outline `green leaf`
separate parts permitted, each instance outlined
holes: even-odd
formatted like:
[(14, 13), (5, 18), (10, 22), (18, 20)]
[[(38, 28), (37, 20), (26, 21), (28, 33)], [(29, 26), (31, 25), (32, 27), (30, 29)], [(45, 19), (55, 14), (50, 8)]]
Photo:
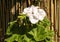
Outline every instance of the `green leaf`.
[(10, 31), (10, 30), (17, 21), (15, 19), (15, 21), (8, 23), (8, 27), (6, 33), (7, 35), (11, 35), (13, 33), (11, 32)]

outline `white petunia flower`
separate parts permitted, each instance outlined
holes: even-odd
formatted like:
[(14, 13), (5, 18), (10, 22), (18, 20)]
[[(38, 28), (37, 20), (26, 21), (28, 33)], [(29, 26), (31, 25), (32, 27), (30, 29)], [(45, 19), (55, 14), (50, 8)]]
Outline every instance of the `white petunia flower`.
[(23, 13), (27, 15), (28, 16), (30, 21), (32, 24), (36, 24), (39, 20), (42, 21), (46, 15), (45, 11), (43, 9), (39, 9), (39, 7), (36, 7), (32, 5), (32, 6), (24, 9)]

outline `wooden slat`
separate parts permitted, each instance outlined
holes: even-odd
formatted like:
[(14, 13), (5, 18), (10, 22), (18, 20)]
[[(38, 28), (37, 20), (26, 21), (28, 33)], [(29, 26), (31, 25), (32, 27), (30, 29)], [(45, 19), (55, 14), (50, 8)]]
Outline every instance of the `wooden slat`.
[(1, 27), (1, 0), (0, 1), (0, 29)]
[[(54, 32), (55, 28), (55, 5), (54, 0), (51, 0), (51, 16), (50, 14), (51, 22), (51, 28)], [(57, 42), (57, 36), (55, 32), (54, 36), (53, 40), (55, 41), (53, 42)]]
[(44, 0), (44, 9), (46, 12), (48, 17), (49, 11), (49, 2), (46, 0)]
[[(60, 42), (60, 0), (57, 1), (57, 13), (56, 14), (57, 14), (57, 19), (56, 20), (57, 20), (57, 28), (58, 28), (58, 34), (57, 34), (58, 35), (58, 38), (57, 38), (58, 42)], [(57, 19), (58, 19), (58, 20)]]
[(1, 27), (1, 0), (0, 2), (0, 29)]
[[(60, 35), (60, 3), (59, 4), (59, 37)], [(60, 0), (58, 1), (60, 2)]]
[(57, 8), (56, 13), (57, 11), (56, 15), (57, 19), (56, 18), (57, 24), (56, 23), (58, 29), (57, 32), (58, 39), (57, 37), (57, 42), (60, 42), (60, 36), (59, 38), (60, 32), (60, 0), (57, 0), (56, 10)]
[[(10, 10), (10, 18), (11, 20), (9, 21), (13, 21), (13, 14), (11, 13), (11, 9)], [(15, 5), (14, 4), (14, 0), (10, 0), (12, 1), (11, 8)]]
[[(27, 7), (27, 5), (26, 0), (23, 5), (23, 9)], [(31, 5), (31, 0), (30, 3), (29, 5)]]
[(55, 33), (55, 37), (56, 41), (54, 42), (58, 42), (58, 36), (57, 38), (58, 34), (57, 36), (58, 26), (58, 22), (57, 24), (58, 20), (58, 17), (56, 16), (58, 16), (56, 11), (57, 11), (56, 7), (57, 9), (56, 5), (56, 3), (57, 5), (56, 0), (55, 1), (55, 20), (53, 21), (55, 21), (54, 25), (55, 23), (54, 29)]
[(40, 8), (43, 9), (44, 7), (43, 8), (44, 4), (44, 0), (41, 0), (40, 3)]
[(28, 0), (29, 7), (31, 5), (30, 0)]
[(2, 32), (2, 39), (1, 37), (2, 42), (4, 42), (4, 38), (5, 30), (5, 18), (4, 20), (5, 16), (4, 9), (5, 5), (4, 7), (5, 3), (4, 2), (5, 0), (4, 1), (2, 0), (2, 18), (1, 16), (2, 20), (1, 27), (3, 31)]
[(54, 14), (55, 16), (54, 11), (54, 5), (53, 0), (51, 0), (51, 18), (50, 16), (51, 20), (52, 25), (51, 23), (51, 29), (55, 28), (54, 27)]
[(59, 7), (59, 34), (58, 38), (59, 42), (60, 42), (60, 5)]
[(1, 13), (2, 8), (1, 4), (1, 0), (0, 1), (0, 41), (3, 41), (1, 39), (2, 33), (1, 22), (1, 17), (2, 11)]
[(48, 8), (47, 6), (48, 11), (48, 15), (47, 15), (49, 20), (50, 20), (51, 8), (51, 0), (49, 0), (47, 4), (48, 4)]
[(60, 42), (60, 0), (59, 1), (59, 5), (58, 3), (59, 7), (59, 14), (58, 18), (59, 22), (58, 20), (59, 24), (59, 32), (58, 30), (59, 34), (58, 38), (59, 37), (58, 39), (59, 41)]
[(8, 8), (9, 4), (8, 0), (6, 0), (6, 4), (7, 2), (6, 7), (6, 11), (5, 9), (6, 13), (5, 15), (7, 16), (5, 16), (6, 18), (5, 22), (6, 26), (5, 24), (6, 28), (7, 28), (9, 20), (9, 6)]

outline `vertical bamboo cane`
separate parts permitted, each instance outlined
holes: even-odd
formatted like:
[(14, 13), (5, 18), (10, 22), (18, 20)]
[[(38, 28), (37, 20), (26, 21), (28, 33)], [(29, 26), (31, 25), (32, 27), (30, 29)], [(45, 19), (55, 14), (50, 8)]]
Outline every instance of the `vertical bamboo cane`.
[(59, 6), (59, 10), (58, 19), (59, 21), (58, 20), (59, 26), (59, 31), (58, 32), (59, 36), (58, 37), (58, 41), (60, 42), (60, 0), (58, 0), (59, 5), (58, 3)]
[(54, 25), (55, 27), (54, 22), (54, 14), (55, 16), (54, 12), (55, 8), (54, 10), (54, 2), (55, 1), (51, 0), (51, 16), (50, 14), (51, 18), (51, 30), (54, 31)]

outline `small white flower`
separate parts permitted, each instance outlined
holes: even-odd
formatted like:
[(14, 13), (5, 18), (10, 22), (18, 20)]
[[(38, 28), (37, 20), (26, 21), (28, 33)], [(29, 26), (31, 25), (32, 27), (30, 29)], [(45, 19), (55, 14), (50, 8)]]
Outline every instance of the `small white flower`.
[(46, 15), (46, 13), (43, 9), (39, 9), (39, 7), (36, 7), (32, 5), (32, 6), (24, 9), (23, 13), (27, 15), (28, 16), (30, 21), (32, 24), (36, 24), (39, 20), (42, 21)]

